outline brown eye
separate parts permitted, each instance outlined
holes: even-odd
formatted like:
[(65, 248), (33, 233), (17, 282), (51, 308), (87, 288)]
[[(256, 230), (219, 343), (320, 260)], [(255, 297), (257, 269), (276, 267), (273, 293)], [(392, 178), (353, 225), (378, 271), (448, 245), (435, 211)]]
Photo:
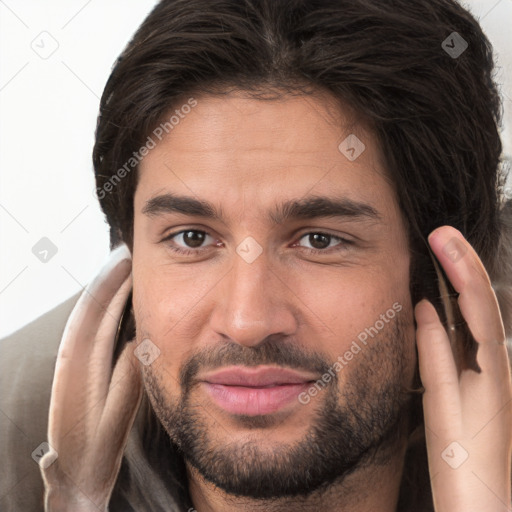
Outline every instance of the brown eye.
[(205, 239), (206, 233), (200, 231), (192, 230), (182, 232), (183, 236), (183, 241), (187, 247), (194, 248), (200, 247), (202, 243), (203, 243)]
[(314, 249), (325, 249), (329, 246), (331, 239), (330, 235), (327, 235), (319, 233), (308, 234), (308, 240)]
[(310, 249), (322, 251), (334, 246), (330, 243), (334, 241), (336, 242), (343, 241), (344, 240), (336, 236), (324, 233), (308, 233), (303, 235), (300, 240), (307, 240), (311, 247), (305, 247), (306, 249)]
[(210, 244), (214, 241), (213, 237), (204, 231), (188, 229), (190, 230), (183, 230), (179, 232), (170, 234), (162, 241), (167, 242), (170, 249), (179, 254), (188, 255), (196, 254), (209, 248), (204, 243), (208, 237), (211, 239)]
[[(344, 251), (348, 250), (356, 244), (351, 240), (327, 233), (317, 232), (310, 232), (303, 235), (295, 245), (297, 245), (302, 248), (302, 250), (308, 253), (323, 254), (330, 254), (331, 252)], [(309, 246), (303, 244), (305, 240)]]

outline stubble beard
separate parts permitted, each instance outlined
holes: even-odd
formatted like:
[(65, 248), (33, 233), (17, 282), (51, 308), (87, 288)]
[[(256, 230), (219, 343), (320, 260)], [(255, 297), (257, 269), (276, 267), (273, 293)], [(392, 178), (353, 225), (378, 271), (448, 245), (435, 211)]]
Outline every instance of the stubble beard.
[[(326, 489), (334, 483), (340, 484), (347, 476), (370, 465), (384, 465), (390, 462), (407, 433), (410, 404), (410, 395), (404, 390), (411, 383), (404, 379), (408, 369), (405, 330), (396, 317), (386, 329), (367, 344), (341, 372), (350, 372), (340, 388), (338, 373), (305, 407), (315, 407), (313, 418), (301, 439), (286, 444), (269, 441), (280, 424), (274, 415), (233, 417), (229, 424), (219, 415), (206, 410), (197, 398), (198, 381), (193, 380), (198, 371), (233, 364), (252, 366), (260, 364), (272, 364), (315, 371), (322, 376), (331, 366), (324, 356), (304, 351), (294, 345), (269, 339), (256, 347), (248, 348), (235, 343), (199, 352), (185, 362), (180, 373), (180, 396), (173, 400), (167, 397), (160, 380), (148, 366), (144, 370), (145, 387), (156, 415), (173, 442), (178, 446), (185, 460), (205, 479), (232, 496), (263, 500), (307, 496)], [(234, 442), (228, 431), (235, 423), (247, 432), (243, 442)]]

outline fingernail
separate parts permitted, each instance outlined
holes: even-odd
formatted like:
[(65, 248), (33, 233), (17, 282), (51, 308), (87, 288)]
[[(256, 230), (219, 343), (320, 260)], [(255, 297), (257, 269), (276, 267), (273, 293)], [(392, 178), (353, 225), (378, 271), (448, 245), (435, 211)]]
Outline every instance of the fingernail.
[[(463, 241), (464, 237), (460, 231), (456, 228), (452, 226), (448, 225), (444, 225), (436, 228), (429, 234), (427, 238), (428, 238), (429, 242), (433, 239), (438, 237), (443, 236), (451, 238), (455, 237)], [(447, 231), (445, 235), (441, 235), (443, 231)], [(449, 228), (447, 229), (440, 229), (442, 228)]]

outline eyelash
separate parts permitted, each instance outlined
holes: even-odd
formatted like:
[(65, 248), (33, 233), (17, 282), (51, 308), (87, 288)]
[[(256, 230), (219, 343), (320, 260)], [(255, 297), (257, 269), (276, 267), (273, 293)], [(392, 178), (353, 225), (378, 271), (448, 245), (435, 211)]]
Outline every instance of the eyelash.
[[(312, 231), (305, 233), (300, 236), (299, 241), (307, 235), (316, 234), (326, 236), (339, 241), (342, 246), (349, 246), (354, 245), (353, 241), (328, 233)], [(208, 247), (203, 247), (196, 249), (185, 249), (167, 244), (172, 251), (178, 254), (186, 256), (189, 255), (196, 255), (207, 249), (208, 251)], [(203, 233), (204, 234), (210, 236), (207, 232), (201, 230), (191, 229), (187, 229), (172, 233), (165, 237), (161, 242), (168, 242), (178, 235), (189, 232)], [(312, 249), (305, 247), (301, 247), (301, 250), (306, 251), (306, 253), (315, 255), (323, 253), (324, 254), (328, 254), (330, 250), (334, 249), (338, 251), (346, 250), (346, 247), (337, 249), (333, 248), (325, 249)]]

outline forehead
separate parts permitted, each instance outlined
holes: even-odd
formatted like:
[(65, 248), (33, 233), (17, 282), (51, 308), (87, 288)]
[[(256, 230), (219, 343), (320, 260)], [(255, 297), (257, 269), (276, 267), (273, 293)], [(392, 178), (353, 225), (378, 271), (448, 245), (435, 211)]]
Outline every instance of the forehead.
[[(386, 175), (381, 152), (371, 132), (361, 125), (351, 110), (343, 108), (326, 94), (286, 96), (277, 99), (257, 99), (241, 92), (220, 96), (196, 96), (196, 106), (174, 117), (174, 122), (169, 131), (144, 158), (139, 167), (139, 179), (135, 199), (136, 215), (142, 211), (148, 199), (167, 192), (197, 197), (217, 205), (229, 214), (229, 208), (233, 207), (233, 213), (239, 212), (242, 202), (246, 214), (265, 215), (277, 202), (311, 196), (345, 197), (354, 201), (370, 203), (383, 215), (396, 213), (397, 207), (393, 188)], [(177, 104), (165, 118), (170, 117), (181, 106)]]

